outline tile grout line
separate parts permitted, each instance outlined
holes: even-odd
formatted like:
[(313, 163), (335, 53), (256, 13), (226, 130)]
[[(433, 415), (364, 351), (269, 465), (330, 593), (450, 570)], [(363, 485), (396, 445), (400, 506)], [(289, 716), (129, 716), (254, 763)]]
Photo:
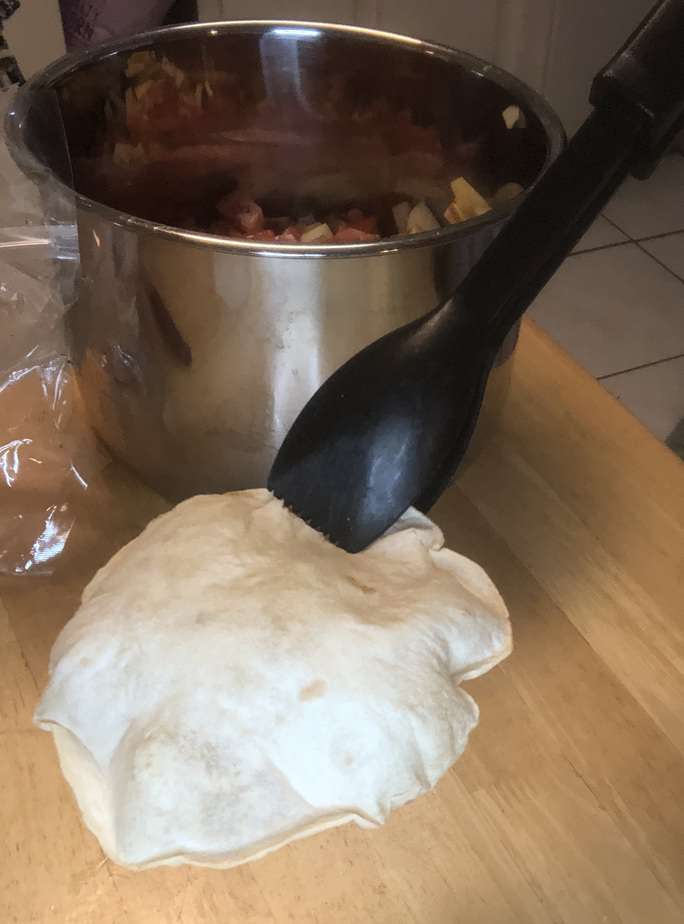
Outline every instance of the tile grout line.
[(573, 251), (569, 256), (579, 256), (583, 254), (610, 249), (631, 243), (637, 246), (639, 250), (652, 260), (669, 274), (679, 281), (684, 284), (684, 278), (664, 263), (657, 257), (645, 248), (641, 244), (684, 233), (684, 229), (670, 231), (637, 239), (633, 237), (626, 231), (621, 228), (604, 213), (599, 214), (606, 220), (618, 231), (626, 236), (628, 240), (604, 245), (577, 252)]
[(567, 256), (571, 257), (578, 256), (599, 251), (616, 248), (634, 242), (630, 240), (625, 240), (596, 246), (579, 251), (573, 251)]
[[(645, 250), (641, 245), (652, 241), (659, 240), (669, 237), (684, 235), (684, 229), (673, 231), (638, 239), (629, 237), (625, 232), (613, 225), (619, 231), (626, 236), (626, 240), (621, 241), (617, 241), (586, 248), (581, 250), (572, 250), (568, 256), (577, 256), (598, 251), (616, 248), (630, 244), (634, 244)], [(649, 251), (645, 251), (650, 256), (657, 260)]]
[(601, 216), (606, 220), (618, 231), (626, 236), (628, 240), (621, 243), (633, 242), (633, 239), (629, 233), (618, 226), (605, 212), (600, 212)]
[(648, 242), (671, 236), (676, 236), (684, 233), (684, 228), (674, 230), (652, 235), (648, 235), (640, 238), (633, 239), (635, 243)]
[(621, 375), (658, 365), (678, 359), (684, 358), (684, 353), (680, 353), (657, 360), (644, 363), (615, 372), (606, 374), (604, 375), (596, 376), (596, 381), (602, 381)]
[[(636, 239), (602, 211), (600, 215), (618, 232), (624, 236), (625, 240), (610, 244), (571, 253), (570, 256), (579, 256), (583, 254), (609, 249), (631, 243), (636, 245), (642, 253), (649, 257), (659, 266), (679, 281), (684, 283), (684, 279), (664, 264), (644, 247), (641, 243), (666, 237), (684, 233), (684, 229), (669, 231), (654, 235), (648, 235), (640, 239)], [(626, 369), (600, 376), (596, 376), (596, 381), (604, 383), (615, 377), (666, 363), (676, 359), (684, 358), (684, 354), (677, 354), (672, 356), (634, 366)], [(679, 156), (684, 157), (684, 152), (678, 151)]]
[(642, 252), (652, 259), (653, 261), (679, 281), (684, 284), (684, 278), (664, 263), (657, 257), (641, 246), (641, 242), (635, 241), (636, 244)]
[[(628, 231), (624, 230), (612, 219), (602, 210), (599, 214), (615, 228), (626, 236), (632, 242), (637, 243), (641, 240), (649, 240), (666, 236), (671, 234), (684, 233), (684, 228), (678, 230), (676, 229), (671, 231), (663, 232), (653, 235), (647, 235), (642, 238), (634, 238)], [(681, 157), (684, 158), (684, 151), (678, 149), (674, 152)], [(645, 186), (648, 182), (650, 176), (647, 180), (643, 181)]]

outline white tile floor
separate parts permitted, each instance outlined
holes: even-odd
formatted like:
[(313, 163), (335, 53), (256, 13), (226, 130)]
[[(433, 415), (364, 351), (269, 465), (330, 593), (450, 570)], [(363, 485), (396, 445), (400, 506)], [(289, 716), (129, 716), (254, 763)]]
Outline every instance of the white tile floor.
[(677, 154), (668, 155), (648, 182), (627, 180), (529, 310), (533, 318), (631, 410), (659, 439), (665, 440), (684, 416), (684, 156)]

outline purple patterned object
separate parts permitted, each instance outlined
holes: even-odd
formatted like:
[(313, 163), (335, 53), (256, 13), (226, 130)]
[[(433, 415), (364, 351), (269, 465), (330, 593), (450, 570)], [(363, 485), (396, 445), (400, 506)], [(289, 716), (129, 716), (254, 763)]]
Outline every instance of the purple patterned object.
[[(114, 3), (109, 0), (60, 0), (60, 5), (67, 49), (72, 50), (90, 47), (112, 39), (119, 38), (161, 25), (172, 4), (172, 0), (118, 0)], [(7, 0), (10, 4), (16, 0)]]

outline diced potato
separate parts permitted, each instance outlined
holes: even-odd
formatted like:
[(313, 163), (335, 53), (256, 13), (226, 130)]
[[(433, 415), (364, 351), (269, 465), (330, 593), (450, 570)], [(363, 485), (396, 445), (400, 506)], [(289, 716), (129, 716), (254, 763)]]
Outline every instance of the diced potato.
[(112, 158), (114, 163), (118, 166), (127, 167), (139, 165), (145, 162), (145, 152), (142, 144), (134, 145), (124, 142), (117, 142), (114, 147)]
[(526, 125), (526, 120), (524, 115), (517, 105), (510, 105), (502, 111), (502, 117), (508, 129), (519, 128), (524, 128)]
[(320, 243), (329, 242), (333, 237), (332, 231), (326, 223), (319, 223), (308, 229), (300, 236), (301, 243)]
[(452, 202), (447, 208), (444, 213), (444, 216), (448, 223), (455, 224), (467, 220), (465, 215), (461, 211), (456, 202)]
[[(464, 177), (458, 177), (450, 183), (453, 195), (453, 201), (452, 205), (456, 206), (454, 212), (463, 216), (460, 220), (466, 220), (486, 213), (491, 210), (491, 206)], [(451, 209), (451, 205), (447, 210)]]
[(408, 221), (411, 210), (410, 202), (406, 202), (401, 202), (394, 206), (392, 210), (397, 232), (402, 235), (407, 233)]
[(500, 206), (514, 199), (524, 191), (524, 187), (520, 184), (516, 182), (509, 182), (502, 185), (494, 194), (490, 199), (490, 204), (494, 207)]
[(425, 232), (438, 229), (440, 226), (425, 202), (421, 201), (416, 204), (410, 211), (407, 221), (407, 233), (412, 234)]
[(141, 99), (147, 94), (154, 84), (154, 80), (146, 80), (134, 87), (134, 92), (137, 99)]
[(132, 77), (140, 74), (157, 63), (154, 53), (150, 51), (138, 51), (130, 54), (126, 67), (126, 76)]
[(165, 56), (161, 59), (161, 67), (174, 81), (177, 87), (181, 86), (184, 80), (185, 76), (184, 72)]

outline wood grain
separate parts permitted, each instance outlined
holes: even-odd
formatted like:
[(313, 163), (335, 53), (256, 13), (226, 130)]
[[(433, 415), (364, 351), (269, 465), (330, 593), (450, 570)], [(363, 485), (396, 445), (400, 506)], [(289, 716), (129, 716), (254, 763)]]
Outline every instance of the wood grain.
[(248, 866), (224, 872), (183, 867), (134, 873), (112, 866), (81, 824), (70, 793), (61, 776), (49, 735), (32, 728), (31, 716), (47, 674), (49, 649), (94, 570), (164, 505), (121, 470), (111, 465), (88, 495), (67, 554), (53, 578), (3, 582), (0, 612), (0, 921), (7, 924), (55, 921), (73, 924), (260, 924), (361, 922), (390, 924), (673, 924), (684, 920), (684, 475), (683, 466), (532, 324), (524, 329), (513, 373), (513, 386), (498, 434), (433, 511), (451, 546), (481, 562), (499, 586), (511, 609), (516, 648), (508, 662), (467, 686), (481, 705), (481, 722), (464, 757), (430, 794), (398, 811), (382, 830), (367, 832), (348, 826), (295, 844)]

